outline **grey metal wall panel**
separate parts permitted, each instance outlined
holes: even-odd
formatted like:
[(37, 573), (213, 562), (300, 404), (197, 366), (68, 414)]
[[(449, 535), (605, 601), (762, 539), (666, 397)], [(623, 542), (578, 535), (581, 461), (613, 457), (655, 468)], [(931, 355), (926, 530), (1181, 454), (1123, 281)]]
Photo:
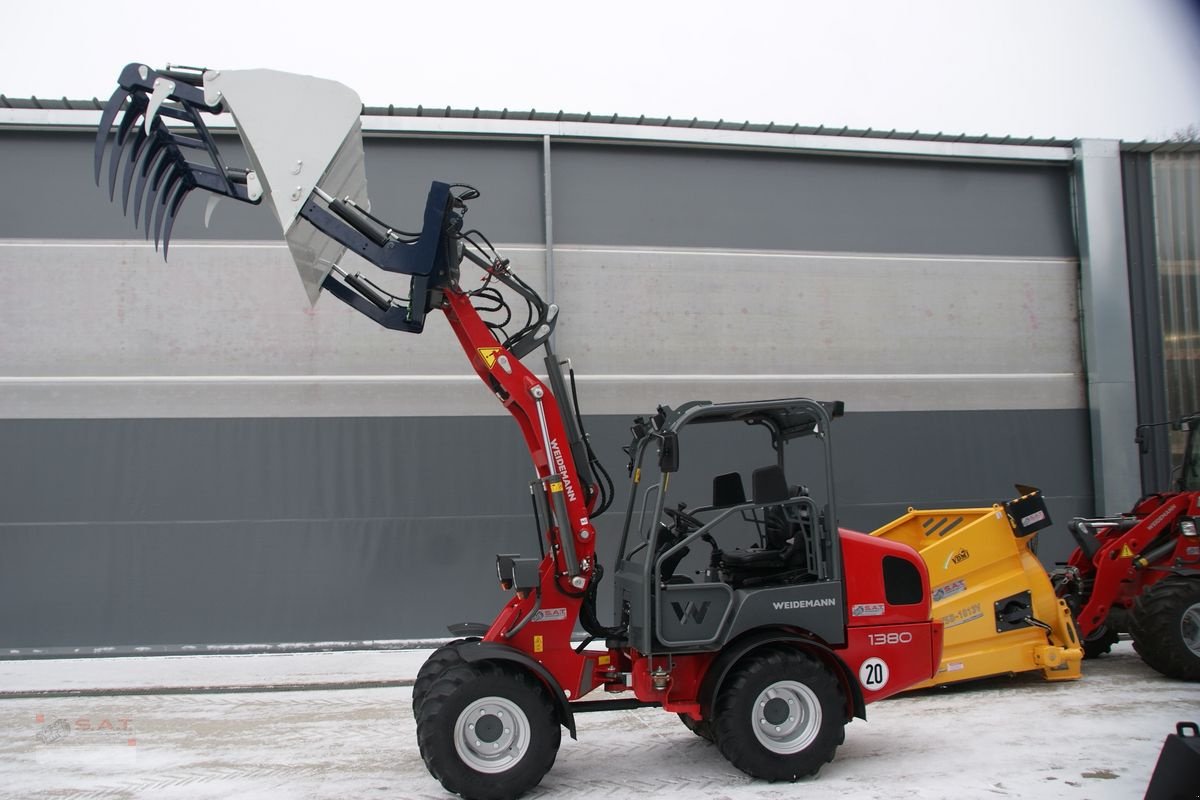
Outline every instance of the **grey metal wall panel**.
[(557, 346), (589, 371), (618, 375), (775, 376), (775, 382), (807, 394), (823, 393), (831, 384), (855, 409), (910, 410), (942, 408), (1081, 407), (1082, 375), (1076, 306), (1077, 264), (1073, 261), (833, 254), (613, 248), (560, 248), (556, 250), (557, 300), (564, 310)]
[[(0, 648), (29, 655), (29, 648), (352, 641), (440, 636), (451, 621), (490, 619), (504, 600), (495, 585), (492, 557), (495, 552), (536, 553), (525, 486), (532, 470), (515, 425), (495, 418), (222, 420), (12, 420), (0, 422), (0, 452), (6, 453), (0, 476)], [(850, 414), (836, 423), (836, 462), (842, 526), (869, 531), (912, 506), (979, 506), (1006, 499), (1014, 481), (1032, 482), (1046, 490), (1058, 527), (1043, 536), (1042, 558), (1052, 561), (1069, 551), (1062, 523), (1072, 515), (1092, 513), (1087, 476), (1087, 412), (1064, 411)], [(607, 466), (621, 485), (629, 419), (623, 416), (591, 417), (588, 426)], [(598, 520), (602, 558), (610, 563), (620, 528), (620, 510)], [(697, 486), (700, 503), (708, 487)]]
[[(1074, 257), (1067, 171), (1063, 167), (788, 155), (607, 145), (554, 144), (553, 150), (556, 241), (565, 244), (637, 245), (866, 252)], [(542, 243), (541, 143), (367, 137), (368, 184), (376, 213), (400, 226), (418, 223), (429, 180), (466, 181), (484, 191), (467, 218), (496, 241)], [(85, 133), (0, 132), (0, 173), (11, 196), (22, 198), (0, 215), (0, 238), (129, 238), (133, 226), (92, 182), (92, 137)], [(203, 227), (203, 202), (191, 197), (174, 229), (174, 239), (279, 239), (278, 226), (269, 211), (227, 201), (217, 207), (210, 231)]]
[[(524, 515), (528, 510), (528, 478), (514, 477), (511, 468), (529, 463), (517, 426), (502, 418), (419, 418), (332, 419), (60, 420), (0, 421), (0, 452), (20, 455), (0, 460), (3, 521), (33, 524), (131, 523), (135, 525), (227, 521), (325, 520)], [(495, 451), (496, 458), (478, 456)]]
[[(572, 359), (587, 388), (588, 412), (632, 414), (656, 405), (666, 384), (676, 392), (716, 399), (833, 393), (862, 410), (1077, 408), (1084, 406), (1077, 306), (1077, 263), (1071, 259), (871, 255), (842, 253), (557, 247), (558, 350)], [(405, 416), (505, 413), (470, 371), (457, 340), (437, 314), (419, 338), (380, 329), (328, 296), (310, 309), (282, 244), (176, 242), (168, 266), (147, 246), (115, 241), (40, 241), (0, 240), (0, 272), (15, 289), (0, 298), (6, 336), (0, 337), (0, 417)], [(544, 287), (543, 250), (523, 245), (505, 250), (526, 281)], [(403, 284), (384, 274), (379, 283), (402, 291)]]
[[(542, 242), (541, 171), (541, 145), (506, 142), (426, 141), (390, 138), (365, 139), (368, 185), (374, 212), (399, 227), (420, 228), (426, 193), (431, 180), (471, 182), (485, 193), (481, 199), (473, 203), (467, 221), (501, 242)], [(73, 132), (55, 133), (1, 131), (0, 135), (0, 173), (7, 196), (20, 202), (6, 202), (0, 218), (0, 238), (91, 239), (128, 239), (136, 235), (132, 218), (123, 217), (120, 202), (108, 202), (107, 172), (102, 176), (103, 190), (93, 184), (93, 135)], [(278, 223), (266, 205), (254, 207), (224, 199), (214, 211), (209, 230), (203, 226), (205, 199), (197, 192), (186, 201), (174, 229), (172, 240), (283, 240)], [(221, 135), (220, 144), (231, 166), (247, 163), (235, 136)]]
[(1067, 174), (1063, 168), (1049, 167), (832, 157), (556, 144), (553, 150), (556, 243), (903, 253), (1075, 257)]

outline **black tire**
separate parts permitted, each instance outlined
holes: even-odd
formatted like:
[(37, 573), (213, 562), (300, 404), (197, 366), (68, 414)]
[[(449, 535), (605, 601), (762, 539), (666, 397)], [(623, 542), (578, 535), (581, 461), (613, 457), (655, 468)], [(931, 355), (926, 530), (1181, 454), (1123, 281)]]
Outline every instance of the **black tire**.
[(561, 740), (560, 724), (549, 693), (538, 679), (518, 667), (492, 662), (477, 662), (450, 667), (434, 681), (422, 703), (417, 718), (417, 734), (420, 753), (431, 774), (440, 781), (444, 788), (469, 800), (513, 800), (536, 786), (554, 763)]
[(715, 741), (715, 736), (712, 725), (711, 719), (697, 720), (685, 713), (679, 713), (679, 717), (685, 727), (699, 737), (711, 743)]
[(1130, 628), (1135, 648), (1144, 661), (1154, 669), (1169, 677), (1191, 681), (1200, 681), (1200, 577), (1171, 576), (1148, 588), (1134, 604)]
[(1095, 659), (1110, 652), (1112, 646), (1118, 642), (1119, 635), (1116, 629), (1106, 624), (1093, 631), (1091, 635), (1082, 641), (1084, 659)]
[(845, 702), (837, 679), (823, 663), (796, 650), (780, 648), (759, 649), (745, 657), (732, 671), (720, 689), (715, 706), (714, 723), (717, 744), (722, 753), (734, 766), (753, 777), (770, 781), (791, 781), (817, 773), (821, 766), (832, 760), (837, 748), (843, 742), (846, 719)]
[(465, 642), (480, 641), (479, 637), (467, 637), (454, 640), (440, 647), (433, 652), (422, 665), (419, 670), (413, 686), (412, 703), (414, 718), (418, 715), (421, 704), (429, 689), (437, 678), (450, 667), (466, 663), (458, 653), (457, 646)]

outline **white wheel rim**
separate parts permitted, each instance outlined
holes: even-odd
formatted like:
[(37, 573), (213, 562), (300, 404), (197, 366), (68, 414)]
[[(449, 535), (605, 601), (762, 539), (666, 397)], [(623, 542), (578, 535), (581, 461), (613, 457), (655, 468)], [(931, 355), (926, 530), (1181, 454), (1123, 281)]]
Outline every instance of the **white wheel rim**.
[(530, 727), (528, 718), (519, 706), (510, 700), (500, 697), (486, 697), (474, 701), (459, 714), (454, 726), (454, 743), (457, 754), (468, 767), (479, 772), (491, 774), (503, 772), (515, 766), (525, 755), (529, 748)]
[(1183, 612), (1180, 623), (1180, 632), (1185, 645), (1193, 655), (1200, 657), (1200, 603), (1195, 603)]
[(822, 720), (821, 705), (815, 693), (807, 686), (799, 682), (787, 680), (773, 683), (758, 695), (751, 710), (751, 726), (758, 742), (771, 752), (782, 755), (794, 754), (808, 748), (818, 735)]

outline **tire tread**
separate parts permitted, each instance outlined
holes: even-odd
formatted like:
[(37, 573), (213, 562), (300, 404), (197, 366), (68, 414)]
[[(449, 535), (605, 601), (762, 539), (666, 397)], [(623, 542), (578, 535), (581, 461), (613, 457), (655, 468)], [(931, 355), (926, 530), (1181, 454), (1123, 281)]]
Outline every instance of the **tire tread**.
[(1149, 666), (1168, 677), (1191, 681), (1200, 681), (1200, 658), (1191, 653), (1183, 642), (1179, 627), (1180, 617), (1186, 608), (1200, 601), (1200, 578), (1173, 576), (1164, 579), (1146, 589), (1134, 604), (1129, 630), (1133, 637), (1135, 650)]
[[(713, 725), (716, 743), (724, 756), (737, 768), (754, 777), (770, 781), (790, 781), (816, 774), (824, 764), (832, 761), (839, 745), (844, 742), (845, 702), (839, 682), (821, 662), (794, 649), (773, 647), (755, 651), (734, 669), (724, 683), (715, 703)], [(823, 695), (831, 702), (822, 702), (822, 730), (815, 741), (806, 750), (787, 756), (769, 754), (746, 727), (744, 708), (738, 708), (747, 691), (757, 694), (752, 685), (765, 673), (781, 674), (807, 685), (817, 693), (819, 700)]]
[[(523, 669), (491, 661), (469, 663), (464, 661), (445, 670), (434, 680), (423, 700), (417, 718), (418, 747), (428, 771), (447, 790), (469, 800), (512, 800), (536, 786), (553, 765), (561, 742), (561, 727), (550, 697), (542, 683)], [(513, 695), (524, 695), (534, 707), (525, 709), (532, 729), (537, 727), (539, 718), (548, 722), (545, 741), (531, 746), (524, 759), (509, 772), (485, 775), (471, 769), (461, 762), (454, 749), (451, 717), (457, 714), (450, 707), (460, 692), (469, 691), (469, 685), (482, 681), (511, 681)]]

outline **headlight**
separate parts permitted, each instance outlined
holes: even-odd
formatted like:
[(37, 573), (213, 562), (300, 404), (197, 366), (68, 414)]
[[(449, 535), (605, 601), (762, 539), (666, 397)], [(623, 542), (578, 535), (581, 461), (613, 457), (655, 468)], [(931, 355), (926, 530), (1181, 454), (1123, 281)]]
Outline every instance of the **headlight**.
[(1190, 537), (1194, 537), (1198, 536), (1196, 523), (1195, 519), (1185, 518), (1180, 520), (1179, 524), (1180, 532), (1183, 536)]

